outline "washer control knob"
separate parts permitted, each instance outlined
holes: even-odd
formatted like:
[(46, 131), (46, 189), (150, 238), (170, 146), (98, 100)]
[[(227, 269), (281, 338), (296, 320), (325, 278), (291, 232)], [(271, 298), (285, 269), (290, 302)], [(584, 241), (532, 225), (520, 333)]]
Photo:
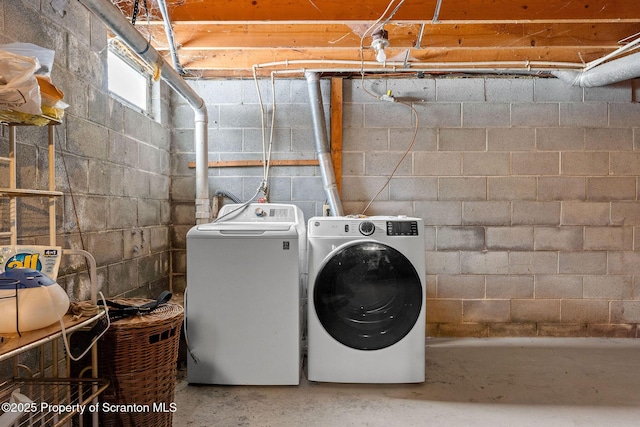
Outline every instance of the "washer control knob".
[(266, 215), (266, 211), (263, 210), (265, 209), (260, 208), (256, 208), (255, 211), (255, 215), (258, 217), (265, 217)]
[(369, 236), (373, 234), (375, 230), (375, 226), (372, 222), (368, 221), (364, 221), (360, 223), (359, 227), (359, 231), (360, 231), (362, 235)]

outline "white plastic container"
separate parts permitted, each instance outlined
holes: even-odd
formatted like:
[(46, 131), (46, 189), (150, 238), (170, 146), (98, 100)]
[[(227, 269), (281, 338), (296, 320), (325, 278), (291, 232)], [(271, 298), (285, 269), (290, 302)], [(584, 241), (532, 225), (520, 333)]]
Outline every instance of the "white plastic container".
[(70, 303), (68, 295), (60, 285), (45, 275), (35, 270), (23, 268), (17, 268), (6, 271), (0, 275), (0, 333), (9, 333), (26, 332), (42, 328), (58, 322), (67, 311)]

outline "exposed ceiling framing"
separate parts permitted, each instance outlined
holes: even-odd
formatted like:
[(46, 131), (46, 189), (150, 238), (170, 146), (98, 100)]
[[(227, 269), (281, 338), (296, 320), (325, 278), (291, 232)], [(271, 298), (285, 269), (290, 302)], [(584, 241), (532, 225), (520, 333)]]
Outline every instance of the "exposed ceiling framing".
[[(273, 71), (297, 73), (307, 70), (341, 73), (405, 71), (446, 72), (476, 72), (489, 71), (505, 72), (577, 69), (612, 52), (640, 37), (640, 7), (637, 0), (593, 0), (571, 1), (532, 0), (367, 0), (356, 2), (341, 0), (165, 0), (179, 62), (185, 73), (195, 77), (233, 77), (268, 74)], [(147, 0), (148, 14), (143, 0), (139, 0), (136, 27), (168, 61), (172, 62), (164, 24), (157, 0)], [(382, 23), (389, 34), (386, 64), (377, 63), (370, 36)], [(130, 20), (136, 0), (112, 0)]]

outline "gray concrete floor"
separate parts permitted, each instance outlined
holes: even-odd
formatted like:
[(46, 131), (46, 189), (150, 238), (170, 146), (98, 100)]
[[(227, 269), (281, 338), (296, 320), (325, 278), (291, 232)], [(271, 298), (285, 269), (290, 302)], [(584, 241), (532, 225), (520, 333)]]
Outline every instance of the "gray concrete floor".
[(640, 426), (640, 339), (530, 338), (483, 339), (428, 339), (426, 351), (426, 380), (424, 384), (399, 385), (309, 383), (303, 375), (300, 386), (194, 386), (179, 378), (176, 386), (174, 427), (193, 426), (407, 426), (617, 426)]

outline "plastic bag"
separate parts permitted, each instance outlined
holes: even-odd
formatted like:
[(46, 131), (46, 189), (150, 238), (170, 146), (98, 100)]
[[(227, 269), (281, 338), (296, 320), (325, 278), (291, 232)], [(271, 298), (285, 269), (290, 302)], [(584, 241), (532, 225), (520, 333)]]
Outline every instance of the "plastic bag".
[(0, 110), (13, 110), (19, 112), (30, 114), (41, 114), (41, 97), (38, 83), (34, 73), (39, 67), (38, 59), (23, 56), (0, 50)]
[(35, 58), (40, 65), (33, 74), (49, 77), (51, 76), (51, 71), (53, 67), (55, 55), (55, 51), (48, 49), (29, 43), (10, 43), (6, 44), (0, 45), (0, 50), (12, 53), (18, 55), (31, 58)]
[(0, 426), (10, 426), (17, 425), (18, 420), (25, 414), (31, 412), (31, 409), (37, 408), (37, 404), (20, 392), (20, 389), (16, 389), (11, 394), (8, 406), (5, 401), (2, 405), (3, 409), (5, 407), (12, 410), (4, 410), (2, 415), (0, 417)]

